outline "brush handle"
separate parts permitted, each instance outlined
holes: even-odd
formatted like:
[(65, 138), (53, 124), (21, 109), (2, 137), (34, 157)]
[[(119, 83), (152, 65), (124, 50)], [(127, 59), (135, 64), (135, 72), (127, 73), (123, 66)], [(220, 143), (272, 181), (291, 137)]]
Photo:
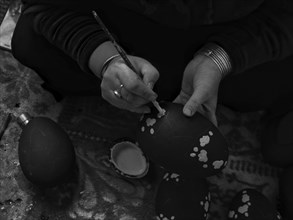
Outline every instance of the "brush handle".
[[(127, 66), (135, 73), (136, 73), (139, 79), (142, 80), (143, 76), (140, 72), (137, 71), (128, 58), (125, 52), (118, 44), (110, 32), (102, 21), (101, 19), (95, 11), (92, 11), (94, 17), (101, 27), (105, 32), (110, 39), (116, 49), (124, 61)], [(153, 104), (162, 116), (165, 115), (165, 110), (161, 108), (158, 102), (156, 101), (152, 101)]]
[(142, 75), (136, 71), (135, 67), (132, 64), (128, 58), (125, 52), (118, 44), (115, 40), (111, 33), (110, 32), (102, 21), (101, 19), (95, 11), (92, 11), (93, 15), (96, 20), (100, 25), (101, 27), (105, 32), (110, 39), (116, 49), (124, 61), (127, 66), (140, 77), (142, 77)]

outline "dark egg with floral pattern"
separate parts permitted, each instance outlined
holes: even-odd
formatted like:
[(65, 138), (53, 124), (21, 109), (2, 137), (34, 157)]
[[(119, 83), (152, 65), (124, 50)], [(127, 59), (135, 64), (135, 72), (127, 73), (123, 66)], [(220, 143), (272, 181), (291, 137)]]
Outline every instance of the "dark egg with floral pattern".
[(227, 163), (228, 157), (228, 148), (226, 140), (215, 125), (197, 111), (192, 117), (187, 117), (182, 113), (183, 105), (167, 102), (161, 102), (160, 105), (166, 111), (164, 115), (160, 114), (156, 109), (152, 109), (151, 113), (144, 115), (141, 119), (137, 131), (137, 141), (139, 146), (150, 160), (166, 169), (174, 172), (189, 178), (193, 178), (206, 177), (214, 175), (221, 171)]
[(232, 199), (228, 215), (228, 220), (281, 220), (282, 218), (273, 204), (269, 199), (260, 192), (254, 189), (243, 189), (235, 195), (236, 196)]
[(190, 220), (194, 219), (199, 220), (205, 220), (208, 218), (208, 214), (210, 205), (210, 194), (208, 190), (208, 186), (207, 181), (203, 178), (191, 180), (189, 179), (185, 179), (181, 176), (175, 173), (170, 172), (166, 172), (158, 188), (155, 201), (155, 205), (156, 219), (161, 220)]

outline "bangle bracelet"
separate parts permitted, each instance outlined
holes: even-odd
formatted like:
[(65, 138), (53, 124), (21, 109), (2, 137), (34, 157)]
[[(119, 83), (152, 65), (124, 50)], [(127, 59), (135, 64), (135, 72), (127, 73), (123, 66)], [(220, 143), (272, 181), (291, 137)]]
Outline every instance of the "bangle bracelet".
[(110, 57), (103, 63), (102, 68), (100, 74), (100, 78), (102, 79), (105, 72), (112, 60), (120, 56), (120, 54), (116, 54)]
[(229, 56), (223, 48), (218, 45), (214, 43), (209, 43), (199, 50), (196, 54), (197, 55), (199, 54), (204, 55), (208, 57), (216, 64), (219, 69), (222, 76), (223, 77), (232, 71), (232, 67), (231, 60)]

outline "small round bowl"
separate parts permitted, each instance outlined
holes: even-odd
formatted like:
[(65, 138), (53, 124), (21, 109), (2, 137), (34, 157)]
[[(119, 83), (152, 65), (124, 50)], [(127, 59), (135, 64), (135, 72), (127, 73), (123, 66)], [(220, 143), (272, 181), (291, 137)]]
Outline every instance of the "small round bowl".
[(115, 143), (110, 149), (110, 151), (109, 160), (114, 167), (116, 171), (117, 172), (123, 176), (125, 176), (131, 178), (141, 178), (147, 174), (149, 167), (149, 162), (142, 151), (134, 141), (127, 138), (126, 138), (116, 141)]

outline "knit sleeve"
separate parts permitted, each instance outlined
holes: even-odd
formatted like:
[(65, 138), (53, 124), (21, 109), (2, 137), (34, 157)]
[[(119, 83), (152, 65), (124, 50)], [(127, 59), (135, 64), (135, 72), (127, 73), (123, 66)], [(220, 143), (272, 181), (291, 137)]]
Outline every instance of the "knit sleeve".
[(293, 4), (288, 0), (281, 0), (279, 1), (269, 0), (264, 3), (255, 11), (246, 17), (236, 21), (225, 24), (221, 32), (209, 38), (208, 40), (216, 43), (223, 47), (230, 57), (232, 61), (233, 70), (233, 74), (242, 72), (250, 68), (263, 63), (276, 60), (281, 59), (293, 54)]
[(88, 66), (88, 60), (93, 51), (101, 44), (109, 39), (95, 20), (90, 11), (88, 13), (82, 12), (78, 12), (59, 7), (54, 7), (46, 5), (33, 5), (25, 8), (25, 12), (30, 13), (34, 13), (34, 27), (35, 31), (49, 41), (50, 43), (58, 48), (77, 62), (83, 71), (87, 72), (91, 72)]

